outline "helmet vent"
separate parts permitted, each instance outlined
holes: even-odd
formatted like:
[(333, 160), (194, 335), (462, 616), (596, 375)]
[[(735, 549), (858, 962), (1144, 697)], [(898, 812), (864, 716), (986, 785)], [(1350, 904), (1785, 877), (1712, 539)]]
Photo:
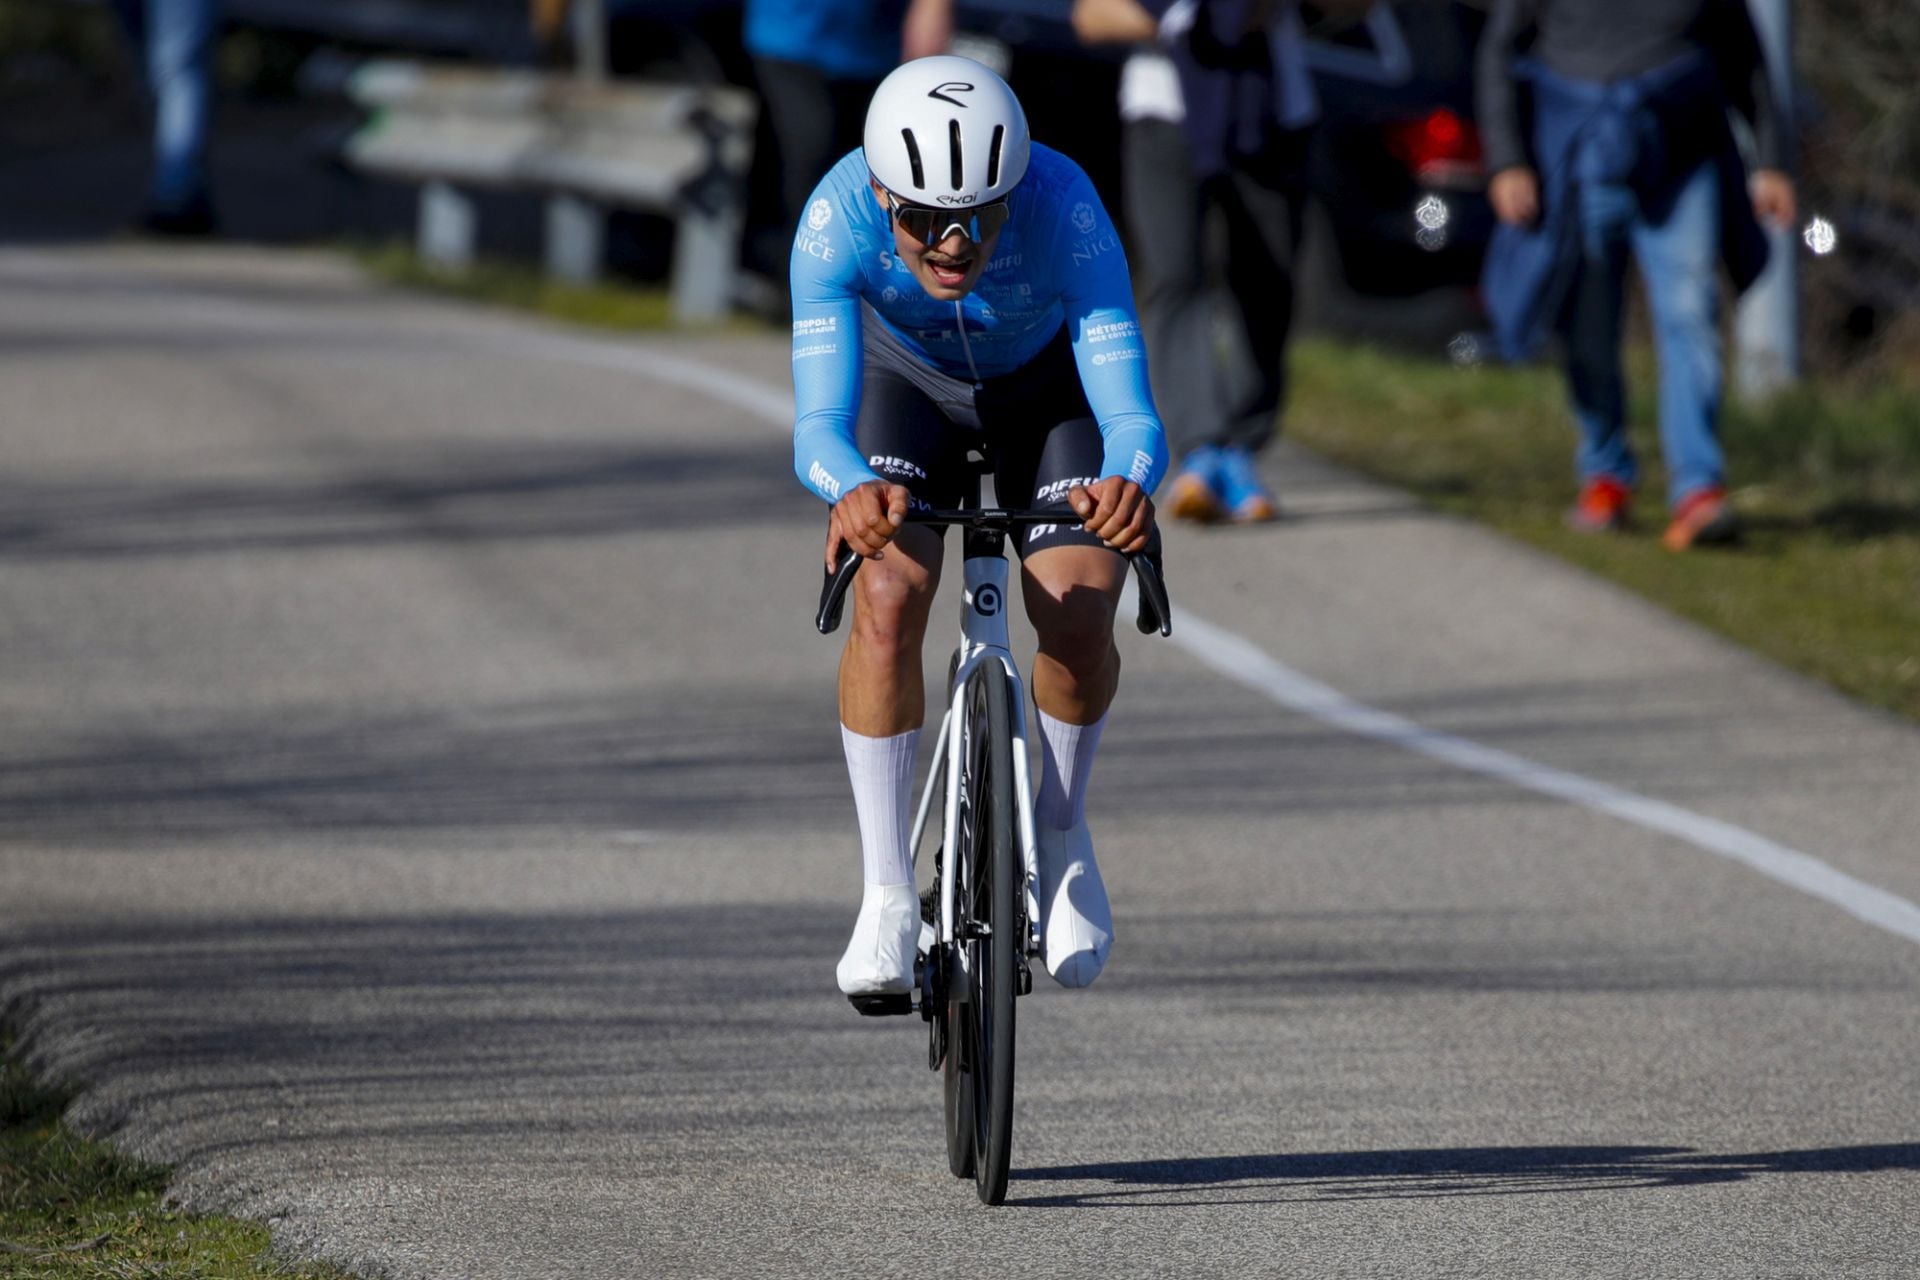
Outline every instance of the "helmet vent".
[(951, 169), (952, 187), (956, 192), (962, 190), (964, 183), (964, 172), (960, 125), (958, 119), (951, 119), (949, 123)]
[(993, 130), (989, 151), (987, 178), (987, 186), (990, 188), (998, 185), (1005, 129), (1005, 125), (996, 125)]
[(918, 189), (925, 189), (926, 185), (922, 160), (916, 139), (910, 129), (902, 129), (901, 133), (905, 143), (912, 174), (913, 184)]

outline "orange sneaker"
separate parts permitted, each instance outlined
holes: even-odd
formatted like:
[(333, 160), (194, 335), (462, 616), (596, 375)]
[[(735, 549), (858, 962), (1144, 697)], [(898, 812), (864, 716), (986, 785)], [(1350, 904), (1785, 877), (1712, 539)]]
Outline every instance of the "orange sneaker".
[(1174, 518), (1206, 524), (1214, 523), (1225, 517), (1226, 511), (1216, 485), (1216, 452), (1212, 446), (1203, 446), (1187, 456), (1169, 491), (1166, 510)]
[(1271, 522), (1278, 518), (1277, 503), (1260, 476), (1252, 453), (1244, 447), (1230, 446), (1219, 449), (1216, 488), (1233, 521), (1242, 524)]
[(1688, 493), (1675, 505), (1672, 519), (1663, 537), (1663, 543), (1670, 551), (1681, 551), (1697, 545), (1722, 545), (1736, 540), (1739, 532), (1737, 515), (1727, 500), (1724, 488), (1720, 486), (1707, 486)]
[(1632, 490), (1615, 478), (1602, 476), (1588, 481), (1582, 488), (1575, 505), (1566, 515), (1567, 526), (1576, 531), (1589, 533), (1622, 531), (1627, 527)]

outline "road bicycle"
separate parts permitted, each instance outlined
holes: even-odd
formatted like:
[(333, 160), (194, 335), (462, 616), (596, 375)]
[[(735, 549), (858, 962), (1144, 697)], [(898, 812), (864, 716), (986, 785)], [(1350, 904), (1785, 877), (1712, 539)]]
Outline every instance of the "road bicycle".
[[(937, 790), (944, 796), (944, 818), (933, 860), (935, 881), (922, 896), (922, 914), (934, 941), (918, 958), (914, 993), (849, 998), (868, 1017), (919, 1013), (929, 1029), (929, 1067), (943, 1072), (948, 1166), (956, 1177), (973, 1177), (981, 1202), (998, 1206), (1005, 1198), (1009, 1169), (1014, 1082), (1015, 998), (1031, 992), (1033, 959), (1041, 955), (1040, 904), (1025, 698), (1007, 630), (1008, 568), (1003, 546), (1009, 533), (1063, 521), (1063, 512), (978, 508), (976, 496), (959, 509), (908, 513), (907, 523), (963, 528), (962, 638), (949, 663), (948, 699), (910, 841), (916, 865)], [(1171, 615), (1156, 553), (1130, 557), (1138, 582), (1138, 629), (1170, 635)], [(837, 629), (846, 591), (863, 559), (843, 546), (843, 556), (827, 575), (815, 624), (823, 635)]]

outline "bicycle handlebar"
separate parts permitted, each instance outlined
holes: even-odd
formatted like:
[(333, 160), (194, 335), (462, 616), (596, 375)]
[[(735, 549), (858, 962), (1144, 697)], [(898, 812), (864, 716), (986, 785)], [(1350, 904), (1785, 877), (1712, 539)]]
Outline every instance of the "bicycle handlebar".
[[(1139, 585), (1139, 605), (1135, 624), (1142, 635), (1157, 632), (1164, 637), (1171, 635), (1171, 610), (1159, 553), (1147, 551), (1127, 555)], [(906, 523), (928, 525), (957, 525), (1006, 533), (1017, 527), (1064, 522), (1062, 512), (1023, 511), (988, 508), (984, 509), (940, 510), (907, 513)], [(826, 571), (815, 625), (822, 635), (833, 633), (839, 625), (846, 591), (864, 558), (842, 542), (840, 559), (834, 569)]]

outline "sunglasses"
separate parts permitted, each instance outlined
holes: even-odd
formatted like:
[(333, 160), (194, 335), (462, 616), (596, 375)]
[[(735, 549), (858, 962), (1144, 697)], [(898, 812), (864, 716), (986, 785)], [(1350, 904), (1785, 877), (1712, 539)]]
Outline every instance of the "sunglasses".
[(937, 208), (906, 203), (887, 191), (886, 195), (892, 219), (911, 236), (929, 246), (935, 245), (956, 228), (974, 243), (982, 243), (996, 234), (1006, 223), (1010, 212), (1005, 198), (962, 210)]

